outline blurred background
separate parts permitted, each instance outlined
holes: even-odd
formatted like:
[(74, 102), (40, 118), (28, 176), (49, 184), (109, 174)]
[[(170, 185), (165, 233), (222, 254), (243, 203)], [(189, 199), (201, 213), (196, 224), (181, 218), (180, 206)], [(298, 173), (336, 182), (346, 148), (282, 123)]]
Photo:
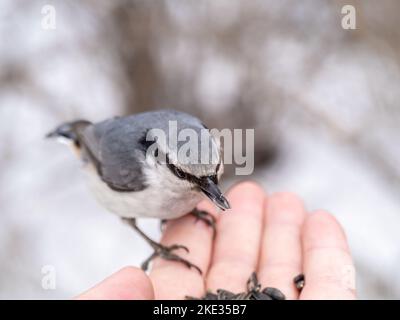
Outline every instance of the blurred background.
[[(292, 191), (302, 196), (309, 210), (325, 209), (335, 214), (346, 230), (356, 264), (359, 297), (374, 299), (400, 298), (400, 150), (400, 30), (399, 26), (400, 2), (395, 0), (368, 1), (314, 0), (303, 1), (287, 0), (234, 1), (230, 0), (110, 1), (103, 0), (47, 1), (1, 0), (0, 8), (0, 298), (46, 299), (71, 298), (125, 265), (138, 265), (152, 251), (141, 239), (118, 219), (97, 205), (86, 186), (78, 162), (65, 147), (43, 139), (44, 134), (63, 121), (80, 118), (97, 121), (113, 116), (166, 107), (187, 111), (202, 118), (209, 128), (255, 128), (256, 169), (252, 177), (235, 177), (228, 167), (224, 188), (238, 180), (251, 178), (260, 182), (269, 191)], [(356, 7), (356, 30), (342, 29), (342, 7), (349, 4)], [(52, 265), (56, 271), (56, 289), (42, 289), (42, 267)], [(158, 221), (147, 220), (139, 222), (152, 237), (159, 238)], [(55, 13), (54, 28), (45, 27), (49, 4)]]

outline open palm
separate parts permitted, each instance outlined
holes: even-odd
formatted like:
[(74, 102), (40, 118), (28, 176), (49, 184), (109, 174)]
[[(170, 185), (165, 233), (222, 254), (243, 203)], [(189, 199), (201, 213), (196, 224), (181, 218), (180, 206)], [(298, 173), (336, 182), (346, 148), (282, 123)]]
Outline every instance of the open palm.
[[(140, 268), (125, 267), (78, 297), (78, 299), (182, 299), (186, 296), (201, 297), (208, 290), (215, 291), (220, 288), (235, 292), (243, 292), (246, 288), (246, 283), (251, 273), (256, 271), (262, 287), (275, 287), (281, 290), (288, 299), (355, 299), (354, 268), (345, 235), (341, 227), (333, 216), (323, 211), (308, 213), (298, 197), (289, 193), (279, 193), (267, 196), (259, 186), (250, 182), (244, 182), (232, 188), (227, 197), (233, 209), (223, 213), (216, 213), (215, 208), (208, 202), (200, 203), (199, 208), (215, 215), (217, 232), (215, 239), (210, 227), (190, 215), (168, 222), (162, 237), (162, 243), (167, 245), (180, 244), (187, 246), (191, 252), (176, 252), (201, 268), (203, 275), (194, 269), (189, 269), (180, 263), (156, 259), (148, 277)], [(303, 272), (306, 277), (306, 285), (300, 294), (296, 288), (292, 278)]]

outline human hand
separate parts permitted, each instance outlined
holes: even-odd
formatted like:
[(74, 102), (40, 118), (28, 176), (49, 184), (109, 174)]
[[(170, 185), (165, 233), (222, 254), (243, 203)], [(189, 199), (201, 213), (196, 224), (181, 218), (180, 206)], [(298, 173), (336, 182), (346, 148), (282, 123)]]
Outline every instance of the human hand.
[[(254, 183), (244, 182), (234, 187), (227, 195), (232, 208), (224, 213), (217, 213), (212, 204), (205, 201), (199, 205), (199, 209), (209, 211), (217, 220), (217, 233), (214, 241), (212, 235), (212, 229), (201, 221), (196, 222), (194, 217), (190, 215), (168, 222), (162, 237), (161, 243), (166, 245), (179, 244), (186, 245), (190, 250), (189, 254), (179, 249), (178, 254), (200, 267), (203, 272), (203, 277), (194, 268), (190, 269), (179, 263), (156, 259), (149, 276), (138, 268), (128, 267), (122, 269), (91, 289), (79, 296), (78, 299), (182, 299), (186, 296), (200, 297), (208, 290), (215, 291), (221, 288), (237, 293), (245, 291), (247, 280), (255, 269), (262, 287), (275, 287), (282, 291), (288, 299), (355, 299), (355, 272), (345, 235), (340, 225), (333, 216), (323, 211), (307, 213), (298, 197), (289, 193), (279, 193), (267, 196), (261, 188)], [(294, 285), (293, 278), (300, 273), (305, 273), (306, 283), (300, 294)]]

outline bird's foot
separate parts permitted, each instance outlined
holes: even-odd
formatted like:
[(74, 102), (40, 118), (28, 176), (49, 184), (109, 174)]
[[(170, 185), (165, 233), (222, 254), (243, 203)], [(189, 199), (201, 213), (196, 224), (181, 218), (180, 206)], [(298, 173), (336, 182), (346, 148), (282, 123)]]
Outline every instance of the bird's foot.
[(200, 210), (196, 208), (189, 213), (191, 214), (196, 218), (196, 222), (200, 220), (204, 222), (213, 229), (213, 238), (215, 238), (216, 234), (216, 220), (211, 214), (206, 211)]
[(189, 249), (185, 246), (176, 244), (169, 246), (165, 246), (161, 244), (155, 242), (151, 244), (154, 250), (153, 254), (147, 259), (142, 263), (141, 268), (145, 271), (147, 271), (150, 262), (157, 257), (167, 260), (180, 262), (189, 268), (193, 268), (197, 270), (201, 275), (202, 273), (201, 269), (197, 266), (188, 261), (189, 260), (184, 259), (173, 252), (173, 251), (178, 249), (182, 249), (188, 253)]

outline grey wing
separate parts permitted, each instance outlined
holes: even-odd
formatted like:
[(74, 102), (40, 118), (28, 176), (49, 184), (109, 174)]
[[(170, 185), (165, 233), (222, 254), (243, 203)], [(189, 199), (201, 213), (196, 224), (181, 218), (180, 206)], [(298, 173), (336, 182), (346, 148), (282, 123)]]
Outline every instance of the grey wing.
[(142, 128), (134, 126), (124, 126), (121, 119), (112, 119), (86, 128), (82, 134), (83, 145), (88, 149), (89, 157), (94, 163), (101, 178), (111, 189), (119, 191), (139, 191), (145, 189), (146, 186), (141, 163), (144, 161), (145, 148), (141, 143), (139, 137), (146, 134), (146, 131)]

